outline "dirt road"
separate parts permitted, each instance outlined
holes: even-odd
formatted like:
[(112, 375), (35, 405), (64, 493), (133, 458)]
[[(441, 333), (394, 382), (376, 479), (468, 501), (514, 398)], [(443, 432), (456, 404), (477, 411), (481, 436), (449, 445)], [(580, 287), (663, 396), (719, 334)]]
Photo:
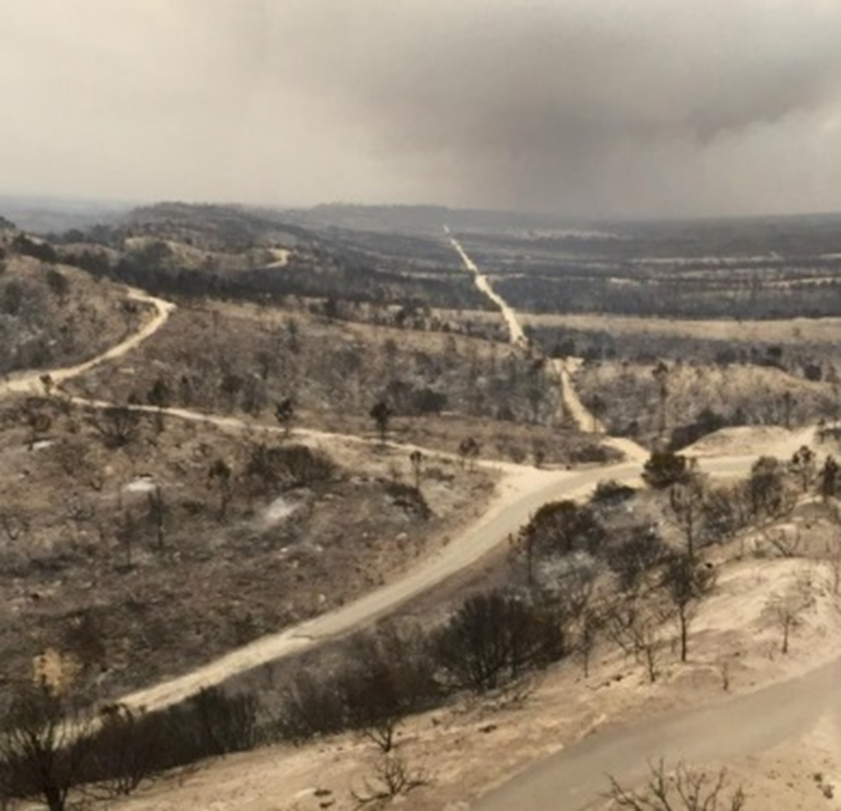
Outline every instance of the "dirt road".
[(170, 302), (151, 296), (140, 290), (128, 288), (128, 298), (140, 302), (152, 305), (155, 311), (153, 317), (136, 332), (104, 353), (75, 366), (58, 369), (42, 370), (11, 376), (6, 380), (0, 381), (0, 396), (13, 393), (22, 394), (43, 394), (44, 388), (41, 379), (44, 375), (49, 375), (55, 385), (81, 374), (102, 363), (119, 358), (131, 351), (161, 328), (168, 318), (175, 305)]
[[(557, 380), (564, 409), (580, 430), (586, 433), (607, 434), (604, 425), (583, 405), (572, 384), (570, 373), (579, 359), (574, 358), (550, 359), (549, 366)], [(445, 231), (453, 248), (459, 255), (466, 269), (474, 276), (477, 288), (498, 307), (508, 327), (511, 343), (522, 348), (528, 348), (529, 342), (520, 323), (516, 312), (492, 287), (488, 279), (480, 270), (456, 239), (451, 234), (449, 229), (445, 227)], [(631, 440), (623, 438), (604, 436), (604, 443), (616, 449), (632, 460), (643, 461), (648, 458), (649, 452)]]
[(257, 666), (301, 651), (324, 639), (364, 626), (420, 593), (475, 562), (517, 530), (541, 505), (550, 500), (584, 495), (606, 476), (626, 480), (638, 475), (638, 465), (623, 464), (607, 468), (581, 472), (528, 470), (522, 469), (519, 475), (508, 477), (503, 483), (498, 497), (489, 511), (472, 527), (438, 553), (431, 556), (406, 576), (336, 610), (281, 632), (258, 640), (190, 673), (125, 697), (124, 702), (134, 707), (159, 708), (176, 703), (196, 693), (203, 687), (215, 685)]
[[(598, 482), (607, 479), (639, 485), (640, 465), (636, 462), (625, 463), (582, 471), (547, 471), (514, 466), (502, 466), (509, 474), (500, 486), (498, 496), (490, 509), (471, 527), (438, 553), (426, 559), (404, 577), (372, 592), (352, 603), (276, 634), (266, 636), (189, 673), (124, 697), (122, 701), (134, 707), (162, 708), (186, 699), (203, 688), (220, 684), (234, 676), (266, 663), (300, 652), (324, 640), (367, 625), (425, 590), (429, 589), (474, 563), (517, 531), (537, 509), (548, 501), (586, 496)], [(745, 475), (756, 457), (724, 457), (705, 460), (701, 469), (717, 476)]]
[(841, 672), (841, 659), (801, 677), (755, 692), (696, 709), (667, 714), (649, 719), (628, 729), (606, 730), (590, 735), (581, 742), (528, 768), (515, 778), (487, 794), (471, 806), (476, 811), (509, 811), (514, 808), (534, 811), (582, 811), (603, 805), (608, 773), (627, 786), (644, 780), (649, 763), (664, 758), (671, 764), (683, 759), (686, 763), (725, 765), (737, 758), (758, 754), (811, 729), (824, 717), (837, 724), (841, 700), (836, 688)]
[[(483, 274), (454, 237), (450, 236), (450, 241), (454, 249), (459, 255), (466, 269), (473, 274), (477, 288), (498, 307), (508, 328), (511, 343), (524, 348), (528, 346), (528, 341), (514, 311), (503, 298), (494, 291), (487, 277)], [(449, 230), (445, 231), (449, 234)]]

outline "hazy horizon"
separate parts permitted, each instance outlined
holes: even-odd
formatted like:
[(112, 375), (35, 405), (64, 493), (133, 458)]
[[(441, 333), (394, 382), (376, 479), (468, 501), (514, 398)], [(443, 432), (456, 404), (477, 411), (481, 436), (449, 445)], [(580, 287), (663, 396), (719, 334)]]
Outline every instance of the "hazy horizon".
[(0, 9), (0, 84), (7, 112), (0, 142), (6, 161), (2, 192), (21, 196), (143, 203), (170, 200), (294, 207), (321, 203), (416, 204), (540, 212), (585, 219), (675, 218), (840, 212), (841, 206), (841, 4), (826, 0), (604, 0), (462, 0), (456, 5), (438, 0), (355, 0), (286, 0), (282, 5), (260, 0), (80, 0), (32, 0)]

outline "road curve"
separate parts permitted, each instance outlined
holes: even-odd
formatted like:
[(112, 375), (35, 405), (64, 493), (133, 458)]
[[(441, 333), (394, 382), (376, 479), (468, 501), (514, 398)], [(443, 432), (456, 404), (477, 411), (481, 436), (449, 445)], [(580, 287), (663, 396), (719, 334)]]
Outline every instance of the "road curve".
[(153, 317), (144, 324), (139, 330), (105, 352), (89, 360), (74, 366), (56, 369), (40, 370), (11, 376), (7, 379), (0, 382), (0, 396), (11, 394), (44, 394), (44, 389), (41, 379), (48, 374), (55, 385), (84, 373), (92, 368), (110, 360), (120, 358), (135, 348), (159, 330), (167, 320), (175, 305), (165, 300), (157, 298), (137, 289), (128, 288), (128, 298), (133, 300), (152, 305), (155, 311)]
[(510, 811), (515, 808), (536, 811), (584, 811), (603, 801), (609, 774), (627, 786), (637, 784), (646, 777), (649, 763), (663, 758), (670, 764), (682, 760), (688, 763), (725, 765), (734, 759), (759, 753), (809, 731), (821, 717), (830, 712), (836, 719), (841, 703), (837, 687), (841, 671), (841, 658), (803, 676), (751, 693), (723, 700), (707, 706), (663, 714), (628, 728), (611, 729), (595, 732), (578, 743), (529, 767), (500, 787), (491, 790), (469, 806), (474, 811)]
[(526, 475), (509, 477), (503, 486), (503, 496), (479, 521), (436, 554), (432, 555), (404, 577), (335, 610), (249, 644), (187, 674), (125, 696), (122, 701), (130, 706), (158, 709), (180, 702), (205, 687), (214, 686), (258, 666), (305, 650), (324, 640), (367, 625), (410, 599), (470, 565), (518, 530), (539, 507), (552, 499), (582, 497), (605, 477), (626, 480), (639, 474), (638, 465), (626, 464), (577, 472), (563, 471), (533, 471)]
[[(326, 639), (363, 627), (398, 607), (403, 603), (474, 563), (517, 531), (547, 501), (585, 497), (601, 481), (610, 479), (639, 486), (641, 469), (638, 460), (580, 471), (543, 470), (501, 462), (484, 462), (480, 464), (506, 473), (499, 495), (491, 509), (441, 551), (423, 561), (403, 577), (331, 612), (254, 641), (188, 673), (127, 695), (121, 701), (131, 706), (158, 709), (183, 701), (204, 688), (218, 685), (253, 668), (302, 651)], [(704, 458), (700, 462), (703, 471), (719, 477), (744, 476), (755, 460), (754, 456)], [(159, 409), (170, 417), (211, 424), (230, 430), (253, 430), (255, 426), (234, 417), (224, 417), (177, 408)], [(297, 428), (292, 435), (304, 438), (352, 441), (372, 444), (373, 440)], [(71, 401), (83, 407), (108, 408), (111, 403), (75, 397)], [(152, 406), (133, 405), (127, 407), (141, 412), (156, 413), (160, 410)], [(269, 433), (282, 433), (284, 429), (274, 426), (256, 426)], [(412, 450), (415, 446), (392, 445), (403, 450)]]

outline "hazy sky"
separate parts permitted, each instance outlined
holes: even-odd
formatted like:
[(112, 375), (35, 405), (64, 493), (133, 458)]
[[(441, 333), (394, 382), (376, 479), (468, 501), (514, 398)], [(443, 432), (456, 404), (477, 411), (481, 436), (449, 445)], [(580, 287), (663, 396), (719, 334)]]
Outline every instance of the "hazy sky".
[(575, 215), (718, 214), (841, 210), (841, 0), (0, 0), (0, 192), (133, 199), (180, 199), (292, 204), (323, 202), (424, 202), (552, 210)]

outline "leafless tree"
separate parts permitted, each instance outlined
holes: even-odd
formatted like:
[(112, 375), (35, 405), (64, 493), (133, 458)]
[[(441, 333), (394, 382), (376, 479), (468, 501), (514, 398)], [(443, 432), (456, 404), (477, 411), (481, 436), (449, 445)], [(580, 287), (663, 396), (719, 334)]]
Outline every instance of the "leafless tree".
[(381, 443), (385, 444), (389, 424), (393, 415), (393, 411), (386, 401), (380, 400), (371, 408), (370, 415), (375, 423), (380, 436)]
[(136, 711), (124, 705), (118, 704), (104, 707), (100, 715), (100, 727), (93, 742), (93, 753), (95, 784), (91, 791), (94, 796), (106, 799), (130, 795), (142, 785), (160, 774), (162, 760), (160, 750), (163, 744), (160, 724), (147, 723), (143, 711)]
[(131, 443), (136, 438), (141, 419), (140, 413), (126, 406), (110, 406), (99, 411), (93, 410), (88, 414), (88, 423), (102, 436), (105, 446), (112, 448), (123, 447)]
[(148, 517), (155, 529), (156, 547), (158, 550), (162, 550), (164, 546), (166, 507), (162, 490), (159, 484), (156, 484), (151, 492), (148, 493)]
[(76, 709), (64, 698), (54, 695), (45, 687), (28, 687), (20, 690), (14, 697), (0, 735), (0, 771), (7, 775), (9, 792), (13, 797), (33, 800), (37, 798), (51, 811), (65, 811), (71, 789), (79, 782), (90, 760), (92, 722), (89, 715)]
[(804, 445), (799, 448), (794, 454), (789, 463), (789, 468), (799, 481), (803, 492), (807, 493), (817, 475), (817, 466), (814, 452), (808, 446)]
[(605, 632), (627, 655), (632, 655), (639, 663), (644, 664), (650, 682), (654, 683), (660, 674), (659, 667), (661, 649), (660, 630), (663, 623), (669, 617), (641, 599), (634, 597), (617, 602), (606, 615)]
[(681, 531), (685, 539), (687, 554), (694, 560), (696, 543), (703, 519), (705, 515), (706, 485), (704, 481), (696, 474), (689, 474), (683, 482), (672, 485), (669, 492), (669, 502), (672, 518)]
[(233, 496), (233, 472), (227, 463), (222, 459), (218, 457), (211, 465), (208, 471), (208, 478), (211, 483), (215, 484), (218, 491), (218, 502), (217, 517), (220, 522), (226, 521), (229, 506)]
[(812, 605), (812, 598), (805, 584), (799, 582), (796, 587), (785, 594), (776, 594), (771, 596), (767, 603), (767, 608), (778, 627), (781, 633), (781, 652), (784, 656), (788, 653), (791, 633), (803, 614)]
[(667, 423), (667, 405), (668, 397), (669, 367), (661, 360), (652, 372), (652, 374), (657, 384), (658, 392), (659, 409), (658, 432), (658, 441), (662, 444), (665, 438)]
[(746, 796), (741, 785), (730, 791), (727, 786), (727, 772), (723, 769), (715, 775), (693, 769), (680, 762), (673, 773), (668, 773), (662, 758), (657, 764), (650, 764), (650, 774), (644, 789), (637, 791), (624, 788), (614, 777), (610, 777), (610, 789), (608, 793), (612, 808), (636, 811), (742, 811), (746, 806)]
[(123, 547), (125, 554), (125, 568), (130, 569), (133, 565), (133, 553), (140, 536), (139, 528), (137, 522), (127, 509), (122, 514), (117, 523), (115, 531), (116, 538), (119, 544)]
[(577, 624), (577, 635), (575, 645), (575, 651), (582, 665), (585, 678), (589, 676), (591, 658), (604, 624), (604, 616), (595, 608), (589, 605), (579, 617)]
[(841, 587), (841, 544), (835, 539), (826, 543), (826, 559), (829, 563), (832, 577), (832, 593), (837, 596)]
[(458, 450), (461, 461), (462, 467), (467, 466), (468, 470), (473, 470), (481, 451), (481, 447), (477, 441), (472, 437), (466, 437), (460, 442)]
[(663, 584), (675, 610), (680, 636), (680, 657), (682, 662), (686, 662), (688, 650), (688, 631), (697, 604), (710, 590), (714, 583), (714, 571), (699, 563), (686, 552), (672, 556), (665, 567)]
[(292, 422), (294, 418), (295, 410), (294, 402), (291, 397), (287, 397), (275, 403), (275, 418), (280, 426), (284, 428), (284, 434), (288, 436), (290, 432)]
[(53, 422), (52, 417), (44, 407), (45, 401), (41, 398), (27, 398), (23, 407), (29, 432), (27, 443), (28, 447), (32, 449), (35, 443), (45, 436), (50, 430)]
[(416, 789), (430, 784), (425, 772), (410, 767), (403, 756), (397, 753), (389, 753), (381, 756), (373, 765), (373, 777), (364, 779), (362, 791), (351, 790), (351, 795), (358, 808), (388, 804), (397, 798), (404, 796)]
[(787, 532), (784, 528), (770, 529), (763, 532), (762, 536), (767, 543), (774, 549), (779, 556), (787, 558), (797, 557), (801, 551), (803, 542), (803, 537), (799, 527), (795, 527), (794, 532)]

